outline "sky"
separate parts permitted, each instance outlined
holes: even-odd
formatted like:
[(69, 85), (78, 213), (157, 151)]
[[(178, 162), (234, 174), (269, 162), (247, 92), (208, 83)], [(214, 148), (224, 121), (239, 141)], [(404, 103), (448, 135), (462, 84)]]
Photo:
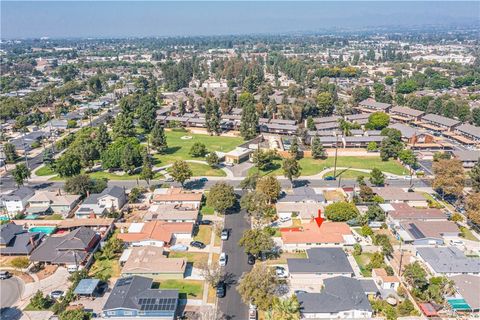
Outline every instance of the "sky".
[(411, 26), (466, 24), (479, 24), (480, 8), (480, 1), (465, 2), (429, 1), (424, 2), (410, 1), (376, 1), (372, 2), (352, 1), (339, 1), (335, 2), (323, 1), (266, 1), (262, 2), (246, 1), (71, 1), (9, 1), (1, 0), (0, 35), (2, 39), (47, 37), (54, 38), (180, 36), (245, 34), (277, 34), (295, 32), (317, 32), (327, 29), (356, 29), (383, 26)]

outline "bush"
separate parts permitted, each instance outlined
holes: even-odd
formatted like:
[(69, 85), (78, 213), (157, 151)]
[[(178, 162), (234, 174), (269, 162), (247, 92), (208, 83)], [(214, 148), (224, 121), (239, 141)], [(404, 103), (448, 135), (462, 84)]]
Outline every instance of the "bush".
[(17, 269), (24, 269), (28, 267), (30, 263), (29, 259), (26, 257), (17, 257), (13, 259), (12, 260), (10, 264), (11, 264), (11, 266)]
[(362, 254), (362, 248), (360, 244), (356, 243), (354, 246), (353, 256), (354, 254), (354, 256), (358, 256)]

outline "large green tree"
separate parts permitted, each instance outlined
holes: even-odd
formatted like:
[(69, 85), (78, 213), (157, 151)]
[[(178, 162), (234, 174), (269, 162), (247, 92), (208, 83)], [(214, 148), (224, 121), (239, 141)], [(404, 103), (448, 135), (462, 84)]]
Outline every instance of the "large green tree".
[(321, 142), (320, 141), (319, 137), (315, 136), (312, 140), (311, 149), (312, 157), (315, 159), (325, 159), (327, 156), (327, 154)]
[(281, 190), (281, 186), (278, 180), (275, 176), (269, 175), (268, 175), (261, 178), (257, 181), (256, 187), (256, 191), (262, 193), (266, 195), (270, 204), (274, 202), (278, 199)]
[(245, 140), (249, 140), (254, 138), (257, 136), (258, 128), (258, 116), (255, 107), (254, 102), (248, 100), (243, 107), (242, 115), (241, 119), (240, 128), (240, 132), (242, 136)]
[(151, 132), (150, 142), (151, 142), (153, 148), (156, 150), (160, 153), (162, 153), (166, 151), (168, 147), (167, 142), (167, 140), (164, 129), (160, 122), (156, 122)]
[(358, 216), (359, 212), (355, 205), (353, 203), (345, 202), (338, 202), (328, 205), (325, 209), (325, 214), (326, 218), (332, 221), (347, 221), (355, 218)]
[(250, 272), (244, 274), (241, 278), (237, 287), (237, 289), (241, 297), (243, 302), (247, 304), (251, 303), (257, 306), (261, 310), (270, 310), (275, 300), (278, 283), (278, 280), (272, 268), (265, 264), (256, 263)]
[(480, 159), (479, 159), (469, 173), (469, 174), (471, 181), (472, 188), (474, 192), (480, 192)]
[(69, 193), (74, 194), (78, 194), (85, 197), (89, 193), (101, 193), (107, 186), (108, 179), (92, 179), (89, 175), (83, 174), (78, 175), (67, 178), (64, 186), (64, 190)]
[(232, 186), (224, 182), (217, 182), (210, 190), (207, 197), (207, 206), (214, 208), (218, 212), (224, 214), (226, 211), (234, 206), (236, 202), (236, 196), (234, 190)]
[(390, 119), (390, 118), (387, 113), (381, 112), (374, 112), (369, 116), (368, 121), (366, 125), (366, 128), (374, 130), (381, 130), (385, 128), (389, 125)]
[(56, 162), (55, 169), (58, 174), (62, 177), (69, 177), (80, 174), (81, 168), (81, 161), (79, 156), (68, 151), (60, 157)]
[(113, 125), (112, 132), (115, 139), (120, 138), (118, 137), (126, 138), (135, 136), (135, 128), (134, 126), (132, 117), (123, 113), (119, 113), (121, 114), (118, 114)]
[(210, 134), (214, 134), (216, 135), (220, 134), (221, 130), (220, 124), (221, 118), (220, 110), (219, 105), (216, 99), (210, 100), (212, 99), (207, 99), (205, 109), (205, 118), (206, 122), (207, 130)]
[(293, 189), (293, 179), (299, 177), (301, 172), (301, 168), (298, 162), (295, 158), (287, 158), (283, 160), (283, 162), (282, 167), (284, 176), (290, 181), (292, 187)]
[(239, 241), (239, 245), (243, 247), (246, 253), (250, 253), (257, 256), (264, 252), (270, 252), (274, 247), (274, 242), (271, 236), (267, 231), (263, 229), (256, 228), (254, 229), (249, 229), (244, 232), (241, 239)]
[(170, 173), (175, 181), (180, 182), (183, 188), (185, 182), (186, 181), (192, 177), (193, 173), (190, 167), (186, 161), (180, 160), (179, 161), (175, 161), (171, 168), (170, 169)]
[(382, 172), (382, 171), (377, 168), (373, 168), (370, 174), (370, 182), (374, 185), (376, 186), (380, 186), (384, 185), (385, 181), (385, 176)]
[(18, 156), (16, 149), (14, 145), (10, 143), (5, 143), (3, 146), (3, 151), (5, 155), (6, 162), (10, 163), (14, 163), (17, 160)]

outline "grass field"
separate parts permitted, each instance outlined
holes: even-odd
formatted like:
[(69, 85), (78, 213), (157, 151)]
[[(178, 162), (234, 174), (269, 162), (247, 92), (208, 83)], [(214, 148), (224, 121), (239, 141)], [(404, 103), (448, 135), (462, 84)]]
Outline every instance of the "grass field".
[(461, 230), (463, 238), (468, 239), (466, 240), (476, 241), (480, 241), (479, 239), (474, 236), (471, 230), (463, 226), (460, 226), (459, 229)]
[[(394, 160), (383, 161), (378, 157), (365, 157), (343, 156), (337, 158), (337, 167), (349, 167), (359, 169), (370, 169), (377, 168), (384, 172), (400, 175), (406, 174), (407, 172), (405, 168), (398, 162)], [(302, 169), (301, 174), (303, 176), (308, 176), (317, 174), (327, 168), (333, 168), (334, 164), (334, 157), (330, 157), (324, 160), (309, 158), (303, 158), (299, 160), (300, 165)], [(274, 169), (269, 171), (264, 171), (263, 173), (278, 175), (284, 175), (281, 166), (282, 160), (275, 160), (273, 165)], [(350, 170), (343, 173), (347, 176), (341, 176), (351, 178), (356, 177), (359, 175), (369, 176), (367, 173), (361, 173), (357, 175), (357, 172)], [(257, 168), (251, 168), (250, 172), (256, 172)]]
[(42, 166), (34, 172), (37, 176), (48, 176), (57, 174), (50, 168), (45, 166)]
[[(200, 142), (206, 145), (208, 151), (214, 151), (227, 152), (232, 150), (243, 142), (243, 139), (239, 137), (233, 137), (213, 136), (198, 134), (194, 134), (187, 132), (166, 131), (166, 133), (168, 148), (167, 153), (160, 155), (155, 155), (155, 158), (160, 162), (156, 164), (159, 166), (166, 165), (178, 160), (189, 160), (191, 159), (204, 160), (204, 158), (194, 158), (189, 153), (190, 149), (195, 142)], [(180, 139), (184, 136), (188, 136), (193, 137), (190, 139)]]
[(371, 277), (371, 271), (367, 270), (366, 266), (370, 261), (372, 254), (372, 253), (365, 252), (360, 255), (356, 256), (354, 256), (355, 260), (359, 266), (361, 272), (364, 277)]
[(203, 242), (206, 245), (210, 244), (212, 231), (212, 227), (207, 225), (200, 225), (199, 228), (199, 230), (197, 234), (194, 238), (194, 240)]
[[(337, 176), (340, 177), (343, 179), (355, 179), (360, 176), (364, 176), (366, 180), (367, 179), (371, 176), (370, 175), (369, 173), (353, 170), (347, 170)], [(332, 175), (333, 177), (333, 170), (323, 175), (323, 177), (329, 176)], [(338, 173), (339, 172), (344, 170), (340, 170), (336, 172)]]
[(190, 298), (191, 299), (202, 299), (203, 289), (203, 281), (195, 280), (182, 280), (170, 279), (168, 280), (160, 281), (160, 289), (179, 289), (179, 295), (180, 299)]
[[(221, 177), (226, 176), (225, 172), (223, 170), (219, 169), (215, 169), (205, 164), (199, 163), (195, 163), (189, 162), (188, 164), (192, 171), (194, 177), (203, 176), (210, 176)], [(168, 168), (166, 172), (170, 172), (170, 168)]]
[(208, 262), (208, 253), (204, 253), (184, 252), (170, 252), (168, 256), (170, 258), (186, 258), (188, 263), (189, 262), (195, 264), (195, 263), (199, 263), (203, 262), (204, 263)]

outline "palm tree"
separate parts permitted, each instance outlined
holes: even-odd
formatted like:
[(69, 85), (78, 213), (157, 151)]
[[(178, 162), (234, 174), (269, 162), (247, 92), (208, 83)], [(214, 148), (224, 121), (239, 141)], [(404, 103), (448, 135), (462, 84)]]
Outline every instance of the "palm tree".
[(300, 320), (300, 305), (295, 295), (290, 298), (286, 299), (275, 299), (273, 306), (272, 315), (272, 320)]

